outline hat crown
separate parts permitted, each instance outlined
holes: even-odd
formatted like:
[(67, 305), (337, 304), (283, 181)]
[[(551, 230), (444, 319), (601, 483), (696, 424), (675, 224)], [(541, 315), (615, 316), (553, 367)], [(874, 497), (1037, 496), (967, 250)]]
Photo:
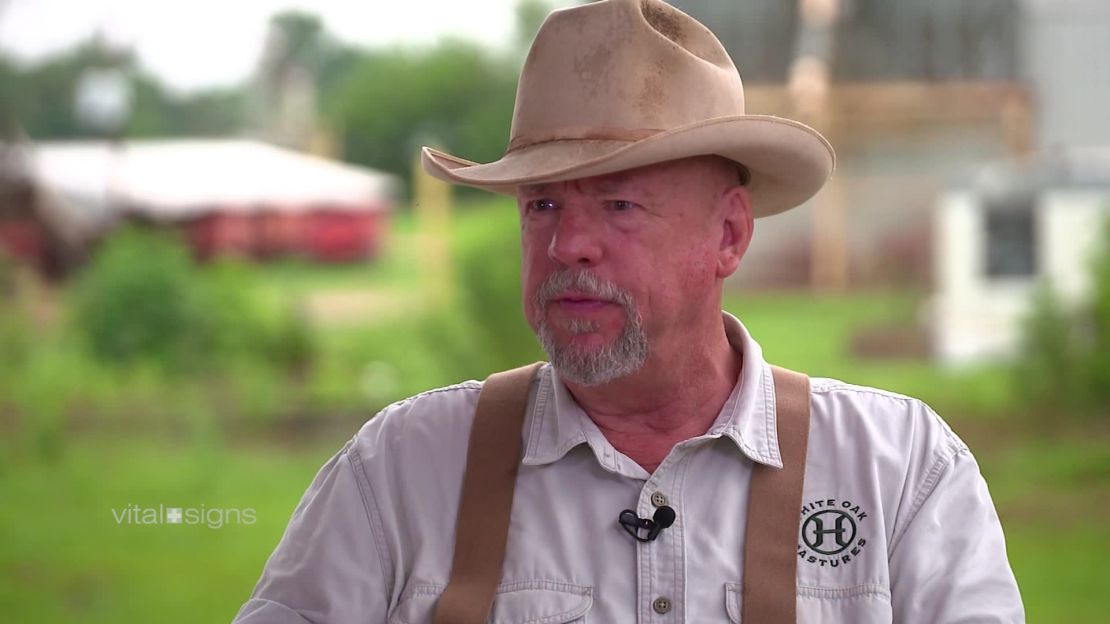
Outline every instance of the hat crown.
[(529, 51), (518, 84), (509, 151), (555, 140), (639, 140), (652, 134), (714, 118), (745, 115), (742, 80), (722, 44), (705, 26), (661, 0), (607, 0), (553, 12), (543, 23)]

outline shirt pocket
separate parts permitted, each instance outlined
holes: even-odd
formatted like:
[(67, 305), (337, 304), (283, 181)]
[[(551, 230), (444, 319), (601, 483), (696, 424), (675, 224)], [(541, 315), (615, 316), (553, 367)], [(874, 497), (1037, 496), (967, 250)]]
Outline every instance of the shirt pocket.
[[(593, 603), (593, 588), (546, 580), (519, 580), (498, 585), (491, 610), (489, 624), (578, 624), (586, 622), (586, 616)], [(435, 605), (446, 586), (439, 584), (415, 585), (405, 592), (388, 620), (390, 624), (431, 624)]]
[[(893, 620), (889, 589), (880, 585), (860, 585), (846, 588), (825, 588), (802, 586), (797, 587), (797, 623), (808, 624), (839, 622), (851, 622), (855, 624), (890, 624)], [(730, 622), (738, 624), (742, 621), (741, 617), (743, 597), (741, 583), (725, 583), (726, 609)]]

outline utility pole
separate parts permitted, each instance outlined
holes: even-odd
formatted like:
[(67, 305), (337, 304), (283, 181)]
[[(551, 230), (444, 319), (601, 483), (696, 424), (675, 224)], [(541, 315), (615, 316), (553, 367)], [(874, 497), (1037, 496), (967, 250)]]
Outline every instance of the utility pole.
[(419, 257), (424, 258), (424, 301), (436, 308), (452, 304), (453, 299), (453, 272), (450, 244), (450, 227), (452, 207), (452, 198), (450, 185), (427, 174), (422, 168), (420, 154), (418, 150), (412, 166), (413, 206), (417, 221), (418, 232), (417, 243), (420, 247)]
[[(837, 122), (829, 107), (829, 93), (831, 86), (831, 66), (835, 50), (835, 26), (840, 14), (841, 0), (798, 0), (799, 30), (795, 55), (790, 71), (788, 91), (798, 117), (821, 132), (835, 144)], [(814, 290), (825, 292), (839, 292), (847, 289), (849, 274), (849, 263), (847, 250), (844, 190), (839, 177), (834, 175), (812, 202), (812, 216), (810, 284)]]

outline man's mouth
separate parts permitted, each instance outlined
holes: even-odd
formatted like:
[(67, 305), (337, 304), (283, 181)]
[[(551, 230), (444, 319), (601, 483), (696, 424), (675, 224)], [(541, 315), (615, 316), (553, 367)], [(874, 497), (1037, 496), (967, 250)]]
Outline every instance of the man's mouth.
[(600, 309), (614, 303), (608, 300), (586, 294), (574, 293), (566, 293), (555, 298), (553, 302), (562, 310), (574, 312), (586, 312)]

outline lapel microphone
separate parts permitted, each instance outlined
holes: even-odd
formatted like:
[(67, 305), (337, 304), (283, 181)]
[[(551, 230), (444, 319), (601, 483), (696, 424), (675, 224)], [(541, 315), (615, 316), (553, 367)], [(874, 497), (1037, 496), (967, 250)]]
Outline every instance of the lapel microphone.
[[(636, 540), (642, 542), (650, 542), (655, 540), (663, 530), (674, 523), (676, 516), (675, 511), (669, 506), (664, 505), (658, 508), (651, 519), (638, 517), (634, 510), (626, 509), (620, 513), (618, 520), (622, 527)], [(647, 537), (640, 537), (640, 531), (647, 530)]]

